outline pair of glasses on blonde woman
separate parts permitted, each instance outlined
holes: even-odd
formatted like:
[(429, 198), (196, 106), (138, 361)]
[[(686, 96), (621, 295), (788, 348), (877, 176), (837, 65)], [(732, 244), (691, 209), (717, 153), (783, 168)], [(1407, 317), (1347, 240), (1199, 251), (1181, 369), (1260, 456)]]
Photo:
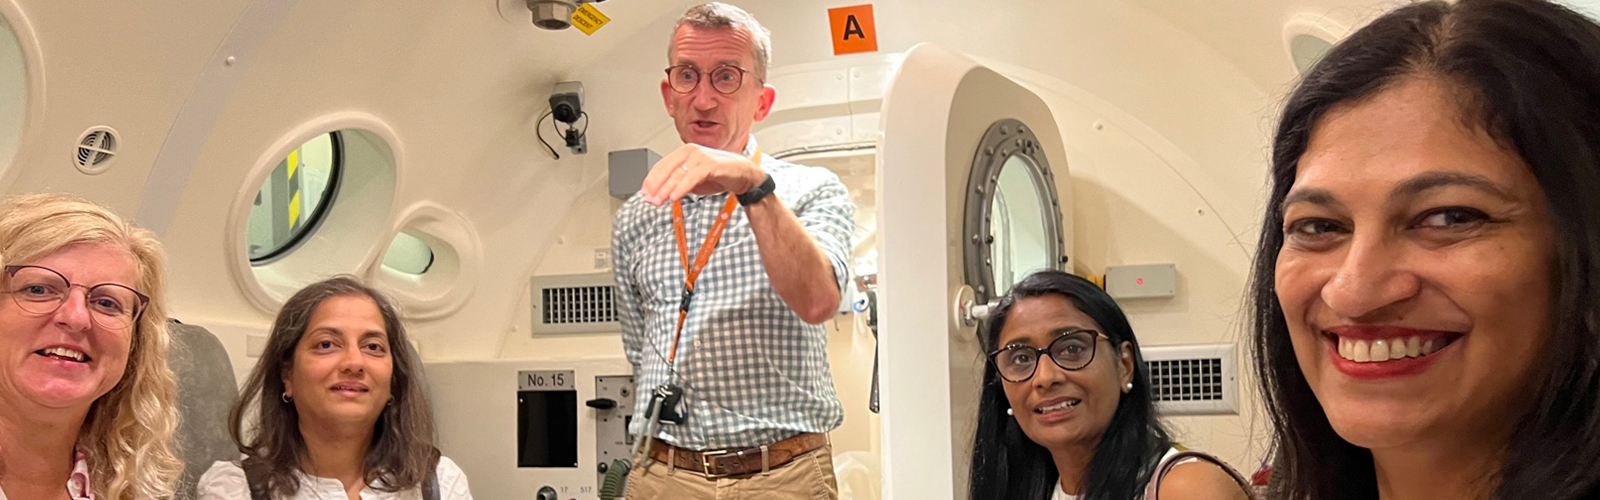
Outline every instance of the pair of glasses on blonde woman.
[(59, 309), (67, 300), (73, 287), (84, 288), (86, 296), (86, 305), (92, 321), (103, 328), (114, 329), (127, 328), (136, 322), (149, 302), (149, 297), (125, 285), (114, 283), (102, 283), (94, 285), (73, 284), (57, 271), (46, 267), (31, 265), (11, 265), (4, 268), (6, 279), (4, 293), (9, 294), (18, 306), (25, 311), (35, 314), (50, 314)]

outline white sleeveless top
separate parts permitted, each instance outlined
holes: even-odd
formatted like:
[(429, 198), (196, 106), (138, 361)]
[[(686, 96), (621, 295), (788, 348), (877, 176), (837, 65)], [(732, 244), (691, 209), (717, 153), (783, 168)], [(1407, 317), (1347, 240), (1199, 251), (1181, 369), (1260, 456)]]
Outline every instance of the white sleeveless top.
[[(1068, 494), (1058, 485), (1051, 500), (1081, 500), (1083, 495), (1078, 495)], [(1158, 464), (1177, 454), (1178, 450), (1175, 448), (1171, 448), (1156, 462)], [(1187, 458), (1179, 463), (1184, 463), (1193, 460), (1199, 460), (1192, 458)]]

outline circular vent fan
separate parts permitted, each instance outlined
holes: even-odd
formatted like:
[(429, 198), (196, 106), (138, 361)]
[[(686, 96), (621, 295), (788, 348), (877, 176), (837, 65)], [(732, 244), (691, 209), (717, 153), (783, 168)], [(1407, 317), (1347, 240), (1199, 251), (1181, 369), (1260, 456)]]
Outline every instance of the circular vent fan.
[(107, 170), (115, 157), (119, 141), (116, 132), (108, 127), (99, 126), (87, 130), (79, 139), (74, 158), (74, 165), (81, 171), (88, 174), (97, 174)]

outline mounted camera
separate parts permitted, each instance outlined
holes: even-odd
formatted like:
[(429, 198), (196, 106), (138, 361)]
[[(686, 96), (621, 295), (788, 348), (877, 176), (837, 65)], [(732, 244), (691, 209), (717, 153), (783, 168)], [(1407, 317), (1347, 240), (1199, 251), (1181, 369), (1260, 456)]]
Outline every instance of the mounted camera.
[(582, 107), (582, 82), (563, 82), (557, 84), (549, 98), (549, 102), (554, 118), (559, 122), (570, 124), (575, 124), (583, 112)]
[[(550, 107), (548, 115), (554, 118), (553, 127), (573, 154), (585, 154), (587, 150), (586, 132), (588, 125), (587, 113), (583, 111), (583, 90), (581, 82), (561, 82), (556, 85), (548, 99)], [(580, 119), (584, 122), (581, 129), (577, 125)], [(551, 152), (559, 160), (559, 156), (551, 147)], [(540, 141), (545, 142), (540, 128)]]

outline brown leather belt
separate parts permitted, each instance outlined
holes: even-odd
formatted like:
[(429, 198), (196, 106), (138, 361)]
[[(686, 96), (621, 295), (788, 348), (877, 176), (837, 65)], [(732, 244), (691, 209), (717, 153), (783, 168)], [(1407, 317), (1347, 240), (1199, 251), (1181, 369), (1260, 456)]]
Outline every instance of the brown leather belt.
[(676, 468), (697, 472), (711, 478), (749, 474), (763, 472), (763, 448), (765, 448), (765, 470), (772, 470), (787, 464), (798, 457), (826, 446), (828, 442), (826, 435), (818, 433), (804, 433), (766, 446), (731, 450), (719, 450), (700, 452), (676, 447), (659, 440), (653, 441), (648, 453), (650, 458), (658, 462), (669, 463)]

